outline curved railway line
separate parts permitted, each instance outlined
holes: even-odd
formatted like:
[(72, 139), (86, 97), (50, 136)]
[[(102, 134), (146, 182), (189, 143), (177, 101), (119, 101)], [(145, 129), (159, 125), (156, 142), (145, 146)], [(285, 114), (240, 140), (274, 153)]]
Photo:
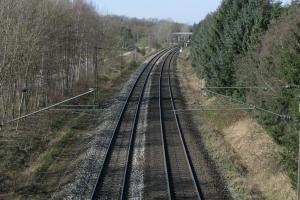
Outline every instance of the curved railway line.
[(97, 181), (90, 195), (90, 199), (128, 199), (130, 181), (134, 146), (141, 108), (144, 100), (144, 95), (147, 83), (151, 80), (150, 99), (148, 105), (148, 131), (146, 134), (147, 139), (145, 145), (148, 150), (148, 158), (154, 158), (145, 161), (145, 174), (143, 193), (144, 199), (204, 199), (197, 176), (198, 175), (195, 171), (188, 147), (181, 126), (179, 117), (176, 112), (176, 108), (171, 79), (175, 77), (172, 67), (178, 55), (179, 49), (176, 47), (161, 50), (156, 54), (152, 58), (144, 68), (138, 77), (127, 98), (111, 138), (101, 167), (98, 174)]
[(178, 116), (175, 112), (176, 108), (172, 90), (171, 79), (171, 66), (175, 56), (177, 52), (173, 53), (175, 54), (170, 55), (168, 59), (166, 59), (161, 71), (160, 80), (160, 92), (159, 97), (160, 105), (161, 127), (161, 132), (163, 140), (163, 144), (166, 162), (166, 167), (165, 171), (168, 176), (169, 199), (203, 199), (203, 196), (201, 192), (200, 187), (197, 180), (196, 173), (194, 172), (193, 165), (188, 152), (187, 146), (184, 139)]
[(125, 194), (127, 193), (127, 189), (126, 185), (128, 176), (128, 166), (132, 151), (133, 140), (136, 129), (139, 110), (144, 91), (144, 89), (150, 74), (157, 61), (170, 49), (166, 49), (156, 54), (145, 67), (137, 79), (128, 96), (119, 118), (111, 139), (101, 167), (97, 178), (97, 182), (91, 194), (90, 199), (118, 199), (125, 198)]

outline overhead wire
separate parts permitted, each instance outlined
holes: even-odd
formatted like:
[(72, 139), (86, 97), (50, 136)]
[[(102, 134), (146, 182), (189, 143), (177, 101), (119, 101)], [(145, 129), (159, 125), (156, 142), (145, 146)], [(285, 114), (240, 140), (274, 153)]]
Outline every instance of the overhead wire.
[[(266, 90), (270, 90), (270, 87), (266, 86), (214, 86), (212, 87), (203, 87), (200, 89), (262, 89), (268, 91)], [(288, 85), (276, 86), (278, 88), (292, 89), (293, 88), (300, 88), (300, 85), (297, 85), (292, 84)]]
[(225, 108), (224, 107), (216, 108), (217, 107), (210, 108), (204, 107), (206, 108), (202, 107), (204, 108), (190, 109), (180, 109), (174, 110), (178, 113), (188, 112), (195, 111), (225, 111), (229, 110), (227, 111), (232, 110), (253, 110), (254, 108), (247, 107), (249, 108), (244, 107), (230, 108), (229, 107)]
[(298, 121), (300, 120), (297, 120), (290, 116), (281, 114), (270, 110), (259, 107), (255, 105), (251, 104), (245, 102), (234, 98), (223, 94), (221, 94), (217, 92), (215, 92), (206, 88), (204, 88), (204, 90), (210, 93), (226, 98), (236, 102), (250, 107), (250, 108), (254, 108), (251, 110), (259, 110), (273, 115), (287, 120)]

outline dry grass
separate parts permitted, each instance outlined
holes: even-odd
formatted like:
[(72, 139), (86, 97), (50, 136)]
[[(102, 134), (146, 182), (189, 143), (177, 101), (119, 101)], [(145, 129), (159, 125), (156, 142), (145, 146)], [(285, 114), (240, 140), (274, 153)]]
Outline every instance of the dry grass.
[(250, 185), (256, 185), (266, 198), (267, 199), (292, 199), (295, 197), (295, 193), (291, 186), (289, 178), (282, 170), (278, 161), (279, 160), (280, 148), (273, 142), (271, 137), (268, 136), (266, 132), (258, 123), (251, 119), (245, 118), (235, 123), (230, 127), (223, 129), (224, 137), (224, 141), (230, 144), (234, 150), (234, 151), (238, 153), (240, 157), (240, 161), (247, 169), (247, 178)]
[[(3, 159), (0, 163), (0, 199), (50, 199), (52, 194), (57, 190), (60, 185), (67, 184), (73, 180), (72, 174), (76, 173), (77, 167), (76, 158), (81, 155), (82, 150), (92, 135), (91, 130), (95, 129), (101, 118), (101, 113), (85, 113), (61, 112), (49, 111), (25, 120), (21, 122), (18, 135), (14, 130), (14, 127), (6, 127), (1, 131), (0, 138), (0, 157)], [(124, 61), (124, 67), (120, 71), (103, 74), (100, 81), (99, 95), (97, 99), (101, 107), (106, 105), (122, 87), (122, 84), (144, 59), (144, 56), (138, 56), (137, 64), (131, 64), (132, 57), (127, 57)], [(93, 101), (93, 96), (79, 100), (89, 104)], [(92, 134), (98, 134), (95, 130)]]
[[(225, 111), (202, 111), (193, 113), (195, 123), (198, 124), (207, 149), (219, 167), (221, 172), (226, 179), (230, 190), (234, 199), (271, 199), (269, 200), (295, 199), (296, 194), (292, 187), (290, 180), (281, 167), (279, 161), (280, 151), (280, 147), (274, 143), (263, 128), (254, 120), (248, 117), (247, 112), (239, 110), (227, 110)], [(214, 107), (242, 107), (240, 106), (216, 97), (210, 98), (205, 95), (200, 93), (199, 87), (204, 85), (204, 81), (199, 78), (187, 60), (187, 54), (183, 54), (178, 62), (178, 74), (182, 91), (188, 103), (188, 109), (195, 108), (204, 105)]]

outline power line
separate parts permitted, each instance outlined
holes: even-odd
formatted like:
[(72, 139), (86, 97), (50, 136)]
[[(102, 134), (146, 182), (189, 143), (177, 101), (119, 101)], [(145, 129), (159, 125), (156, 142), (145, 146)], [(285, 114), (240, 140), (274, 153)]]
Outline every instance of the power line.
[(198, 111), (223, 111), (238, 110), (251, 110), (255, 109), (251, 107), (243, 107), (231, 108), (227, 107), (229, 108), (221, 108), (221, 107), (219, 108), (215, 107), (217, 108), (212, 107), (214, 108), (210, 108), (202, 107), (204, 108), (188, 109), (181, 109), (173, 110), (177, 113), (189, 112)]
[(7, 124), (18, 121), (20, 120), (31, 116), (44, 111), (49, 110), (60, 105), (64, 103), (66, 103), (70, 101), (86, 95), (92, 93), (96, 92), (95, 91), (95, 89), (91, 88), (90, 87), (89, 91), (86, 92), (71, 98), (65, 100), (55, 104), (48, 107), (43, 108), (37, 111), (35, 111), (31, 113), (25, 115), (8, 121), (2, 124), (0, 124), (0, 128)]
[[(229, 87), (225, 86), (214, 86), (210, 87), (201, 87), (202, 90), (209, 89), (261, 89), (266, 91), (270, 89), (269, 87), (263, 86), (233, 86)], [(292, 89), (300, 88), (300, 85), (299, 85), (289, 84), (291, 85), (280, 86), (276, 86), (277, 88)]]
[(268, 90), (268, 87), (259, 86), (245, 87), (242, 86), (238, 87), (240, 86), (230, 87), (218, 87), (214, 86), (216, 87), (204, 87), (200, 88), (203, 90), (208, 89), (259, 89)]
[(224, 97), (225, 98), (229, 99), (236, 102), (250, 107), (250, 108), (254, 108), (251, 110), (259, 110), (273, 115), (281, 118), (291, 120), (296, 122), (300, 120), (297, 120), (293, 118), (293, 117), (277, 113), (273, 111), (258, 107), (252, 104), (247, 103), (240, 100), (238, 100), (229, 96), (218, 93), (207, 89), (204, 90), (206, 91), (213, 94)]

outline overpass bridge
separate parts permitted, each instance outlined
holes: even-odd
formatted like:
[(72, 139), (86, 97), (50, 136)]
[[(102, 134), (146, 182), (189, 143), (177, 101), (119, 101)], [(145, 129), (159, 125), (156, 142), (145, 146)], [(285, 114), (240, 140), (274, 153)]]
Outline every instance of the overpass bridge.
[(190, 43), (191, 39), (193, 33), (191, 32), (173, 32), (171, 35), (171, 42), (174, 43), (184, 43), (186, 47), (189, 43)]

